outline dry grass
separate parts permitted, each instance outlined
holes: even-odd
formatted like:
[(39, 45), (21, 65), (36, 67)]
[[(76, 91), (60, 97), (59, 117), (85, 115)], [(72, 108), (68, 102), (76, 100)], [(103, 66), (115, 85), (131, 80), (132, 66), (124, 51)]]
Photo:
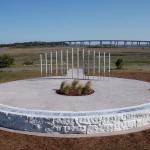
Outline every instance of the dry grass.
[[(119, 58), (123, 58), (125, 64), (124, 65), (125, 69), (128, 70), (149, 70), (150, 72), (150, 48), (144, 48), (146, 49), (138, 48), (137, 49), (131, 48), (101, 48), (93, 49), (95, 48), (90, 48), (91, 52), (91, 54), (93, 50), (97, 51), (99, 50), (102, 52), (110, 52), (112, 57), (111, 58), (111, 64), (114, 68), (114, 65), (115, 61)], [(15, 59), (16, 65), (21, 65), (26, 61), (31, 61), (35, 64), (39, 64), (39, 54), (41, 53), (48, 52), (52, 51), (53, 52), (56, 50), (61, 51), (59, 50), (64, 50), (68, 49), (64, 47), (62, 48), (58, 47), (54, 48), (44, 47), (42, 48), (0, 48), (0, 55), (4, 54), (8, 54), (14, 57)], [(69, 51), (69, 62), (71, 65), (71, 51)], [(76, 51), (74, 51), (74, 61), (76, 65)], [(66, 62), (66, 56), (64, 53), (65, 59), (64, 57), (64, 62)], [(54, 63), (55, 61), (55, 56), (53, 61)], [(60, 54), (61, 53), (58, 53), (58, 58)], [(58, 60), (58, 64), (60, 61), (61, 60)], [(90, 64), (93, 64), (91, 61)], [(82, 57), (82, 55), (79, 56)], [(91, 57), (92, 59), (92, 54)], [(91, 58), (90, 60), (92, 60)], [(97, 61), (96, 63), (98, 63)]]

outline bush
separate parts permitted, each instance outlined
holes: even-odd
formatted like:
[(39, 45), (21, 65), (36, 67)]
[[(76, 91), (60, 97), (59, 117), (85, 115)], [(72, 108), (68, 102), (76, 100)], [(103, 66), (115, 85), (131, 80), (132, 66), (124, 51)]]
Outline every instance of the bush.
[(90, 81), (88, 81), (83, 88), (83, 94), (86, 95), (92, 91), (93, 91), (92, 86), (92, 82)]
[(0, 57), (0, 68), (4, 68), (9, 67), (14, 63), (14, 59), (10, 56), (6, 54), (5, 54), (1, 56)]
[(82, 95), (83, 91), (83, 85), (81, 84), (80, 83), (76, 89), (76, 94), (78, 95)]
[(84, 85), (90, 89), (92, 89), (92, 83), (93, 82), (89, 81)]
[(79, 80), (73, 80), (72, 83), (71, 87), (73, 87), (71, 88), (75, 90), (77, 87), (79, 83)]
[(60, 89), (59, 89), (63, 94), (64, 88), (66, 85), (67, 84), (66, 81), (63, 81), (60, 86)]
[(122, 69), (124, 64), (123, 65), (123, 60), (124, 59), (120, 58), (116, 60), (118, 61), (115, 62), (115, 64), (117, 68), (118, 69)]
[(93, 93), (94, 91), (92, 88), (92, 83), (93, 82), (89, 81), (83, 86), (84, 85), (80, 84), (79, 80), (74, 80), (71, 84), (66, 82), (67, 81), (63, 81), (60, 86), (59, 90), (57, 90), (57, 93), (60, 94), (75, 96), (88, 95)]
[(22, 65), (33, 65), (33, 61), (26, 61), (22, 63), (24, 64)]
[(71, 89), (71, 85), (70, 84), (66, 84), (63, 89), (63, 93), (66, 95), (69, 95)]

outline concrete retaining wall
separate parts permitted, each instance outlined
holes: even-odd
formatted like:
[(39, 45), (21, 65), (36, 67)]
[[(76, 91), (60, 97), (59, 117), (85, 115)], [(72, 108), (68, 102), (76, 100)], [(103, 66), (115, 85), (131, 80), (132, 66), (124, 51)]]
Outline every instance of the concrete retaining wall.
[(150, 104), (147, 104), (138, 106), (134, 107), (130, 107), (121, 109), (106, 110), (102, 111), (80, 112), (55, 112), (35, 110), (22, 109), (3, 105), (0, 105), (0, 127), (22, 131), (36, 132), (45, 133), (49, 133), (72, 134), (92, 134), (110, 132), (121, 131), (150, 125)]

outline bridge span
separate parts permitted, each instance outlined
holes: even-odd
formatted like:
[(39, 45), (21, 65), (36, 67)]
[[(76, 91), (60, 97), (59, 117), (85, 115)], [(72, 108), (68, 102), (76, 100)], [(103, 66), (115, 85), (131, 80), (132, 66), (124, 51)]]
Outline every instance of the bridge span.
[(137, 47), (142, 48), (150, 48), (150, 41), (144, 41), (128, 40), (78, 40), (74, 41), (62, 41), (52, 42), (50, 43), (54, 46), (60, 46), (67, 47), (65, 46), (72, 47), (96, 47), (94, 48), (99, 47), (124, 47), (139, 48)]

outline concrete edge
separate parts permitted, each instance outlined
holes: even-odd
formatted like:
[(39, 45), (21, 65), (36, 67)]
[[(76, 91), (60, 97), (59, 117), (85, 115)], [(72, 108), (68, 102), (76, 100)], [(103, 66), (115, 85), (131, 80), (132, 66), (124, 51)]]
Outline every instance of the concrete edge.
[(50, 134), (46, 133), (31, 132), (23, 131), (16, 130), (0, 127), (0, 131), (8, 132), (16, 134), (26, 135), (33, 136), (43, 137), (52, 138), (89, 138), (104, 137), (108, 137), (120, 135), (132, 134), (148, 130), (150, 129), (150, 125), (147, 125), (142, 127), (131, 129), (126, 130), (122, 131), (118, 131), (109, 133), (105, 133), (89, 134), (54, 134), (48, 133)]

